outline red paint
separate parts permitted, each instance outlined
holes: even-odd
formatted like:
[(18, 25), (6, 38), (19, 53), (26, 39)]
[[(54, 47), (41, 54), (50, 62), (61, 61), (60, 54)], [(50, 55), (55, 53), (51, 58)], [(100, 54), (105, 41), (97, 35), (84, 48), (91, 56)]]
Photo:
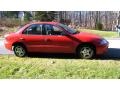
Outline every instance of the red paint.
[[(100, 42), (102, 39), (101, 37), (93, 34), (81, 32), (80, 33), (72, 34), (67, 31), (62, 27), (61, 28), (60, 23), (54, 22), (37, 22), (29, 24), (28, 24), (23, 27), (18, 31), (16, 33), (12, 33), (5, 36), (5, 47), (10, 50), (12, 50), (12, 46), (13, 44), (18, 42), (24, 44), (27, 49), (28, 52), (41, 52), (58, 53), (76, 53), (76, 48), (77, 50), (78, 45), (85, 43), (88, 43), (94, 45), (96, 49), (96, 54), (102, 54), (106, 52), (108, 48), (108, 43), (101, 45)], [(32, 24), (48, 24), (53, 25), (59, 28), (67, 34), (65, 35), (30, 35), (22, 34), (23, 31)]]

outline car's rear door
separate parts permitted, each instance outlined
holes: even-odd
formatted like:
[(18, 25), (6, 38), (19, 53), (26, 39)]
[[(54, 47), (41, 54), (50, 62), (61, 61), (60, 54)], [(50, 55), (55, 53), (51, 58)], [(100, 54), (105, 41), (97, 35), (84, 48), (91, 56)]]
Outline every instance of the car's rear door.
[(44, 40), (44, 36), (42, 34), (42, 29), (43, 25), (41, 24), (33, 24), (31, 25), (23, 31), (23, 33), (20, 39), (21, 39), (21, 40), (26, 46), (28, 51), (31, 52), (43, 52), (44, 51), (43, 47), (45, 44)]

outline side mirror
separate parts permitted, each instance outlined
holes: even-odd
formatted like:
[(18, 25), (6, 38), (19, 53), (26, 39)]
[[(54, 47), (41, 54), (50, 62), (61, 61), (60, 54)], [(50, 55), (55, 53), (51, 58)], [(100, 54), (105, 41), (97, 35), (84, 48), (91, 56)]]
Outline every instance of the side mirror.
[(66, 36), (67, 36), (67, 33), (63, 32), (61, 32), (61, 35)]

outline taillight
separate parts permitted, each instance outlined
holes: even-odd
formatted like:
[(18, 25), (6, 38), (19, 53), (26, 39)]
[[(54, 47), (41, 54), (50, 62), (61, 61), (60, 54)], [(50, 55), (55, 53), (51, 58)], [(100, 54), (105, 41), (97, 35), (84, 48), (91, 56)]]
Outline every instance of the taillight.
[(4, 37), (7, 41), (9, 34), (5, 34)]

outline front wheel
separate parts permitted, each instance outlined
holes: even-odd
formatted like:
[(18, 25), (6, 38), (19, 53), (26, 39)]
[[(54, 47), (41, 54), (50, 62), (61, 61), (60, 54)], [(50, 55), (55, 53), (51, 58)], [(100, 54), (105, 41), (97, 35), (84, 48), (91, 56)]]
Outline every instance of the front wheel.
[(79, 48), (78, 48), (77, 52), (77, 56), (82, 58), (85, 59), (89, 59), (94, 57), (95, 55), (95, 51), (93, 47), (88, 45), (85, 45), (83, 46)]
[(14, 54), (19, 57), (25, 57), (27, 54), (27, 52), (24, 46), (22, 45), (15, 45), (13, 49), (14, 50)]

